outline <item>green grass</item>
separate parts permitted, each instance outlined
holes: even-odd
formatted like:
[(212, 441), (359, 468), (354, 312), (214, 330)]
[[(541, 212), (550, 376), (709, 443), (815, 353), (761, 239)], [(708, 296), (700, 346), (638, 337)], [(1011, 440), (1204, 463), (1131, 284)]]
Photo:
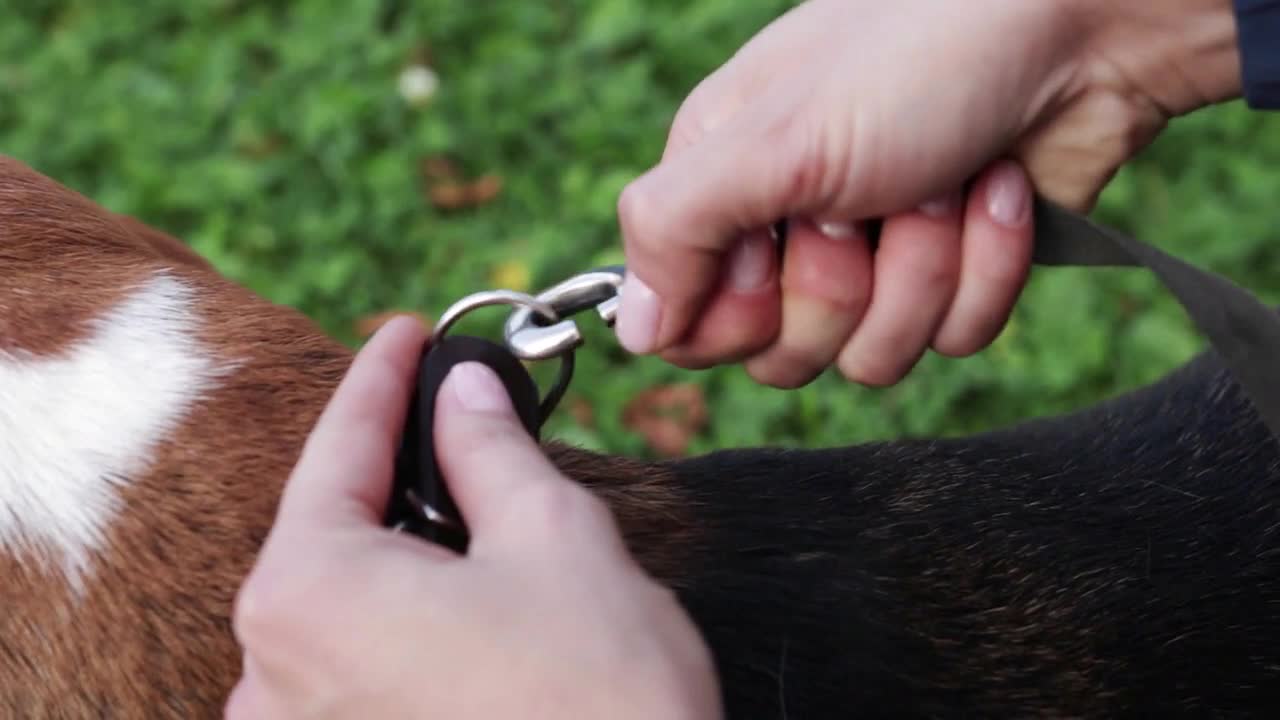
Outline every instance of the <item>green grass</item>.
[[(535, 288), (592, 265), (621, 260), (615, 213), (617, 191), (658, 158), (672, 113), (693, 85), (789, 3), (778, 0), (375, 0), (64, 2), (27, 1), (0, 24), (0, 149), (103, 203), (186, 239), (232, 277), (274, 300), (301, 308), (342, 340), (356, 344), (355, 320), (383, 309), (414, 309), (433, 317), (459, 296), (493, 285), (504, 264), (526, 269)], [(969, 432), (1078, 406), (1156, 378), (1203, 346), (1179, 308), (1144, 271), (1037, 270), (1009, 328), (991, 349), (964, 361), (929, 356), (906, 381), (886, 390), (861, 389), (831, 375), (798, 392), (757, 387), (738, 367), (691, 373), (648, 359), (629, 359), (591, 319), (572, 395), (594, 407), (596, 423), (579, 427), (567, 411), (557, 414), (548, 433), (594, 447), (636, 454), (649, 451), (622, 423), (622, 408), (641, 390), (670, 382), (696, 382), (706, 389), (712, 421), (690, 449), (771, 443), (812, 447), (894, 436)], [(1179, 121), (1107, 188), (1099, 214), (1198, 264), (1224, 273), (1273, 301), (1280, 299), (1276, 200), (1280, 198), (1280, 120), (1232, 104)], [(467, 176), (496, 173), (505, 181), (493, 203), (447, 212), (427, 202), (420, 162), (441, 152), (456, 158)], [(439, 89), (428, 104), (415, 107), (397, 93), (402, 68), (424, 58), (439, 75)], [(502, 315), (494, 310), (467, 328), (492, 333)]]

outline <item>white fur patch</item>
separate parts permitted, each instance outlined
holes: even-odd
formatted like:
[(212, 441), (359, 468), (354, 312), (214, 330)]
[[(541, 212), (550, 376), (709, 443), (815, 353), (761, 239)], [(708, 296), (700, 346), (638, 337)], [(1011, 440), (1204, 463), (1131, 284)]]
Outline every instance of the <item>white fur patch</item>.
[(168, 274), (158, 274), (96, 320), (92, 334), (56, 357), (34, 357), (0, 353), (0, 549), (32, 552), (57, 563), (78, 592), (110, 525), (121, 509), (120, 490), (146, 471), (156, 444), (177, 427), (186, 411), (225, 372), (195, 340), (198, 318), (193, 290)]

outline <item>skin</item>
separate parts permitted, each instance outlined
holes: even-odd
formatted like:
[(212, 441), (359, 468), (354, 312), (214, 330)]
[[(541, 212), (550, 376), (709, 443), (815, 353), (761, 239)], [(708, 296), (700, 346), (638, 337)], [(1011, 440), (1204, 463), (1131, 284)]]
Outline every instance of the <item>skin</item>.
[[(803, 385), (833, 364), (848, 379), (875, 387), (895, 383), (930, 349), (949, 356), (966, 356), (985, 348), (1001, 331), (1029, 271), (1033, 233), (1027, 205), (1032, 189), (1066, 206), (1087, 211), (1118, 167), (1153, 139), (1171, 117), (1240, 94), (1240, 81), (1230, 0), (1157, 0), (1141, 2), (987, 0), (977, 4), (930, 0), (809, 0), (773, 22), (694, 89), (677, 113), (662, 161), (624, 189), (618, 207), (630, 275), (623, 289), (616, 334), (624, 346), (692, 369), (740, 361), (757, 381), (782, 388)], [(793, 221), (781, 267), (764, 228), (782, 217)], [(883, 219), (878, 251), (873, 254), (861, 229), (871, 219)]]
[[(997, 335), (1026, 278), (1033, 235), (1025, 204), (1032, 188), (1065, 205), (1086, 210), (1116, 169), (1157, 134), (1169, 118), (1240, 93), (1230, 0), (1051, 1), (810, 0), (770, 25), (693, 91), (677, 116), (663, 161), (625, 189), (619, 207), (630, 271), (617, 328), (624, 346), (691, 367), (740, 360), (761, 383), (796, 387), (834, 363), (853, 381), (885, 385), (903, 376), (929, 347), (952, 356), (976, 352)], [(435, 436), (444, 475), (473, 534), (467, 557), (381, 528), (395, 448), (425, 330), (404, 317), (386, 324), (360, 354), (317, 425), (286, 488), (272, 532), (238, 597), (233, 625), (244, 650), (244, 675), (227, 703), (227, 718), (502, 717), (718, 718), (723, 712), (706, 644), (670, 592), (655, 584), (628, 555), (609, 511), (593, 496), (558, 473), (523, 432), (492, 375), (460, 365), (442, 387)], [(764, 227), (783, 216), (794, 221), (781, 268)], [(873, 217), (885, 220), (874, 255), (858, 226)]]
[(467, 362), (453, 369), (441, 388), (435, 428), (440, 463), (473, 536), (467, 556), (382, 527), (379, 521), (390, 488), (394, 453), (425, 332), (417, 320), (402, 316), (385, 325), (361, 351), (313, 431), (285, 490), (271, 534), (237, 599), (233, 628), (244, 649), (244, 671), (225, 708), (228, 720), (349, 717), (550, 718), (579, 717), (704, 719), (721, 717), (720, 696), (709, 651), (673, 594), (650, 578), (629, 555), (612, 517), (599, 499), (558, 472), (520, 426), (500, 381), (484, 366)]

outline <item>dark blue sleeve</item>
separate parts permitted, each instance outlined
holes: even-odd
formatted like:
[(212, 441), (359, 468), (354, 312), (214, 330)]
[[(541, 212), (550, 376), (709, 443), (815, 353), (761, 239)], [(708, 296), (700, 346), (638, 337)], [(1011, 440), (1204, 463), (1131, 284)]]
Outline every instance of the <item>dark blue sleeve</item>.
[(1280, 109), (1280, 0), (1233, 0), (1237, 27), (1238, 43), (1242, 69), (1243, 97), (1250, 108), (1270, 110)]

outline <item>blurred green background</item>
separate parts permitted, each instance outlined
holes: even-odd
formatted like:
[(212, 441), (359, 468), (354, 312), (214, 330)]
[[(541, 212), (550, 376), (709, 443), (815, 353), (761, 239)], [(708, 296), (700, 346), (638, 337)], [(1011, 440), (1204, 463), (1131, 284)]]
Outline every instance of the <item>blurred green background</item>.
[[(340, 339), (356, 345), (360, 319), (394, 308), (435, 316), (461, 295), (494, 285), (535, 289), (596, 264), (621, 260), (615, 213), (617, 192), (659, 157), (670, 118), (689, 89), (791, 2), (773, 0), (376, 0), (54, 2), (23, 0), (0, 21), (0, 149), (102, 203), (186, 239), (227, 273), (270, 299), (299, 307)], [(589, 446), (640, 455), (655, 452), (627, 411), (664, 386), (693, 384), (682, 398), (706, 397), (708, 421), (687, 439), (687, 452), (765, 443), (811, 447), (909, 435), (969, 432), (1079, 406), (1156, 378), (1204, 346), (1178, 306), (1143, 271), (1037, 270), (1011, 324), (993, 347), (965, 361), (928, 356), (907, 380), (888, 390), (863, 389), (832, 375), (791, 393), (756, 386), (738, 367), (688, 373), (653, 359), (629, 359), (590, 317), (573, 390), (547, 434)], [(1275, 218), (1280, 217), (1280, 120), (1232, 103), (1179, 121), (1107, 188), (1098, 216), (1254, 289), (1270, 302), (1280, 298)], [(441, 157), (450, 158), (464, 183), (433, 188)], [(495, 310), (464, 327), (471, 332), (495, 332), (503, 314)]]

